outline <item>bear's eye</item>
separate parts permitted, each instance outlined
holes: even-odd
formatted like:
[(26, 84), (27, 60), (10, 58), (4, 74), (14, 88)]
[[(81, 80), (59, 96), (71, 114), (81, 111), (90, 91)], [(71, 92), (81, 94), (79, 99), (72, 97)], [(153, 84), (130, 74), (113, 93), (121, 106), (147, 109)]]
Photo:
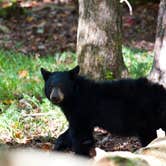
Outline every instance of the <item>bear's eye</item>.
[(52, 83), (49, 87), (50, 92), (54, 87)]

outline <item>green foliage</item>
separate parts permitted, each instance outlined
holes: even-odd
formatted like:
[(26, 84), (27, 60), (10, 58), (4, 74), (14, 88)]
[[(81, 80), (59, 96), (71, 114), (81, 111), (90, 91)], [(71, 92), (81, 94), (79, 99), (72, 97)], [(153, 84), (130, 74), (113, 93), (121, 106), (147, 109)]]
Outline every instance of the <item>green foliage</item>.
[(107, 72), (106, 70), (104, 77), (106, 80), (110, 80), (114, 79), (112, 72), (109, 70)]
[(143, 76), (147, 76), (149, 73), (151, 69), (153, 61), (153, 54), (143, 50), (129, 48), (127, 47), (123, 47), (123, 50), (122, 50), (125, 63), (128, 69), (129, 73), (132, 78), (137, 78)]
[[(124, 61), (126, 66), (127, 66), (129, 72), (129, 76), (133, 78), (138, 78), (142, 76), (147, 76), (149, 73), (151, 69), (153, 61), (153, 53), (148, 52), (144, 50), (137, 49), (133, 49), (128, 47), (123, 47), (122, 49)], [(105, 73), (105, 78), (108, 80), (114, 79), (112, 73), (113, 72), (107, 71)]]

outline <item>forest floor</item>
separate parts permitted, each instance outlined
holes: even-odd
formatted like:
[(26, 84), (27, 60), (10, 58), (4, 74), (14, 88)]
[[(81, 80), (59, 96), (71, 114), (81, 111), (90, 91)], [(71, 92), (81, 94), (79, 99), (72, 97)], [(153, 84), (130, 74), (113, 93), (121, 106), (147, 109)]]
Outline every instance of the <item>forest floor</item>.
[[(62, 52), (67, 51), (75, 52), (76, 48), (76, 38), (78, 15), (77, 11), (73, 3), (57, 5), (58, 4), (44, 3), (34, 3), (29, 4), (24, 4), (22, 5), (27, 6), (25, 11), (20, 13), (12, 13), (11, 15), (5, 16), (0, 18), (0, 47), (6, 50), (13, 50), (24, 53), (25, 55), (34, 54), (38, 56), (50, 55), (54, 55), (58, 52)], [(143, 49), (152, 52), (154, 47), (155, 35), (157, 19), (158, 7), (158, 3), (148, 3), (144, 4), (136, 5), (133, 9), (133, 15), (130, 17), (128, 9), (124, 5), (122, 13), (123, 17), (123, 33), (124, 37), (123, 44), (128, 46), (132, 48)], [(124, 138), (116, 136), (113, 136), (109, 133), (103, 130), (97, 128), (94, 135), (97, 141), (96, 145), (101, 148), (108, 151), (123, 150), (128, 150), (132, 151), (139, 148), (140, 144), (137, 138)], [(37, 139), (39, 140), (34, 140), (23, 146), (38, 147), (44, 149), (53, 149), (53, 144), (51, 143), (55, 140), (46, 140), (44, 143), (43, 140)], [(22, 146), (21, 144), (15, 145), (17, 144), (7, 143), (13, 147), (18, 147)]]
[[(28, 6), (24, 12), (12, 12), (5, 17), (0, 17), (0, 47), (6, 49), (13, 49), (22, 52), (26, 54), (33, 53), (37, 53), (40, 55), (44, 55), (48, 54), (52, 55), (57, 52), (70, 51), (76, 51), (76, 36), (77, 28), (78, 14), (76, 8), (72, 3), (64, 5), (60, 5), (45, 3), (34, 3), (32, 4), (24, 4), (24, 6)], [(131, 17), (129, 14), (128, 8), (124, 5), (122, 13), (123, 17), (123, 30), (124, 40), (123, 44), (135, 48), (145, 49), (152, 52), (154, 45), (158, 8), (158, 4), (156, 3), (141, 4), (133, 7), (133, 14)]]

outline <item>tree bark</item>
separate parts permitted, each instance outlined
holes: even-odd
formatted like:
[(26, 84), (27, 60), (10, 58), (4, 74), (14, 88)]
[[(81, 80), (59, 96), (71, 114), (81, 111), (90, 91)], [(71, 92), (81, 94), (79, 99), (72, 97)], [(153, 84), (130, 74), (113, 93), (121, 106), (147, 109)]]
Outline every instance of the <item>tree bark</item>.
[(95, 79), (110, 79), (110, 77), (116, 78), (125, 77), (127, 76), (127, 70), (124, 63), (122, 56), (122, 23), (120, 11), (120, 6), (119, 1), (115, 0), (79, 0), (79, 17), (77, 37), (77, 48), (78, 62), (81, 67), (81, 73)]
[(149, 79), (153, 81), (153, 82), (157, 82), (161, 84), (165, 87), (166, 87), (166, 0), (161, 0), (159, 8), (157, 28), (156, 33), (156, 37), (154, 51), (154, 60), (153, 67), (149, 76)]

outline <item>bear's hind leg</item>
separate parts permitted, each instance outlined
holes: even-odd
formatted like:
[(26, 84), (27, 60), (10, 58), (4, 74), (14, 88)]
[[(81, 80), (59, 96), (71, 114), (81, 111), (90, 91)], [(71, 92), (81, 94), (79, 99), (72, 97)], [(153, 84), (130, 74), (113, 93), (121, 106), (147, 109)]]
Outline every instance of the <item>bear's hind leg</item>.
[(150, 131), (152, 132), (146, 132), (140, 135), (139, 136), (140, 141), (143, 147), (147, 146), (150, 142), (156, 138), (157, 136), (155, 131)]

